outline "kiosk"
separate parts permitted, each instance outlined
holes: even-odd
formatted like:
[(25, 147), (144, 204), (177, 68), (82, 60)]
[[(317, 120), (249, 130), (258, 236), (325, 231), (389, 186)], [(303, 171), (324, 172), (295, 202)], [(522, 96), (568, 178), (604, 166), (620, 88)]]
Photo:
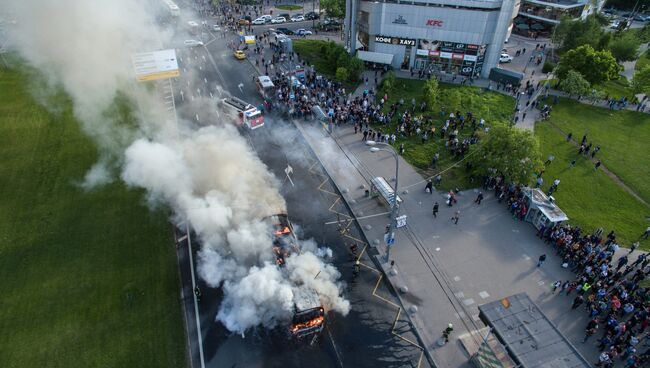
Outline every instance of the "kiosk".
[(553, 197), (549, 197), (538, 188), (524, 188), (524, 194), (527, 201), (528, 211), (525, 218), (527, 222), (531, 222), (537, 230), (543, 226), (552, 227), (568, 220), (568, 218), (564, 212), (555, 204)]

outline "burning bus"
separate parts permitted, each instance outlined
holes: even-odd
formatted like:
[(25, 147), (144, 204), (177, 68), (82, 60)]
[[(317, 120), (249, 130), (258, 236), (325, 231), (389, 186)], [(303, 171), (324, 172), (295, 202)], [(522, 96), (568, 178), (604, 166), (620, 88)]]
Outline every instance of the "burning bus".
[[(287, 332), (292, 339), (314, 342), (324, 327), (325, 319), (325, 312), (318, 295), (316, 291), (311, 288), (293, 288), (294, 300), (294, 312), (292, 320)], [(286, 263), (286, 258), (295, 253), (300, 253), (301, 249), (299, 243), (292, 226), (286, 214), (277, 214), (267, 218), (271, 224), (273, 229), (273, 248), (276, 258), (276, 262), (279, 267), (284, 267)]]

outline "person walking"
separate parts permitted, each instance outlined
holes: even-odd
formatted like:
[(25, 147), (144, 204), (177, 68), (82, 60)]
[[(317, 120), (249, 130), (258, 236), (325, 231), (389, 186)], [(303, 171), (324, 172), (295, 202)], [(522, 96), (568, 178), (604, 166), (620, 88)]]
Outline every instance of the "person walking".
[(480, 205), (482, 200), (484, 199), (484, 196), (482, 192), (479, 192), (479, 193), (477, 197), (474, 202), (475, 203), (478, 205)]
[(452, 217), (451, 216), (451, 220), (455, 223), (453, 224), (456, 224), (457, 226), (459, 218), (460, 214), (460, 211), (456, 211)]
[(595, 163), (594, 167), (594, 171), (598, 170), (598, 169), (601, 165), (602, 164), (600, 160), (599, 160)]
[(438, 202), (435, 202), (433, 206), (433, 211), (432, 209), (433, 215), (434, 216), (432, 217), (437, 218), (437, 214), (439, 210), (439, 206)]
[(445, 344), (446, 343), (449, 341), (449, 337), (450, 335), (453, 331), (454, 330), (453, 325), (452, 323), (449, 323), (447, 327), (443, 330), (442, 335), (445, 340)]
[(560, 280), (558, 280), (552, 284), (552, 294), (554, 294), (556, 290), (562, 286), (562, 281)]
[(582, 295), (578, 295), (574, 300), (571, 308), (572, 310), (577, 308), (584, 303), (584, 298)]
[(543, 254), (539, 256), (538, 260), (537, 267), (541, 267), (546, 260), (547, 257), (546, 254)]
[(433, 183), (431, 179), (428, 179), (425, 188), (425, 192), (430, 193), (428, 194), (433, 194)]
[(589, 338), (595, 334), (597, 330), (594, 327), (590, 328), (588, 327), (585, 331), (585, 337), (583, 338), (582, 343), (585, 343)]
[(641, 238), (646, 239), (650, 236), (650, 226), (648, 226), (644, 233), (641, 236)]

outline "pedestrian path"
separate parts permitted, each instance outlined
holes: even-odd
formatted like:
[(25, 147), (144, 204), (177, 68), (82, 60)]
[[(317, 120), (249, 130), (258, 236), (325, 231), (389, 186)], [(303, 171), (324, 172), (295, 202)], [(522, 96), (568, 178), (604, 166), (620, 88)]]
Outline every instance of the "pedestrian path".
[[(459, 204), (451, 209), (446, 206), (444, 193), (425, 194), (423, 178), (400, 157), (399, 194), (403, 201), (399, 213), (407, 215), (407, 225), (396, 232), (396, 241), (391, 251), (389, 261), (385, 261), (386, 247), (383, 235), (388, 221), (388, 206), (377, 199), (365, 196), (370, 178), (382, 175), (392, 186), (394, 174), (394, 159), (390, 154), (369, 152), (369, 148), (350, 127), (341, 127), (331, 135), (309, 122), (296, 123), (346, 200), (359, 223), (368, 241), (377, 251), (376, 261), (382, 268), (395, 289), (399, 291), (401, 304), (412, 320), (422, 344), (437, 367), (467, 367), (470, 355), (455, 337), (463, 335), (480, 341), (481, 335), (477, 331), (484, 327), (478, 316), (478, 305), (525, 291), (558, 327), (591, 362), (599, 355), (594, 344), (581, 344), (588, 315), (582, 310), (570, 311), (572, 298), (551, 293), (550, 285), (557, 280), (573, 280), (575, 275), (561, 267), (561, 260), (553, 255), (550, 248), (535, 236), (535, 230), (529, 223), (513, 220), (502, 204), (487, 192), (481, 206), (473, 203), (477, 190), (458, 193)], [(437, 343), (443, 330), (450, 322), (454, 324), (454, 336), (449, 343), (441, 347)], [(548, 261), (541, 267), (535, 267), (538, 256), (548, 253)], [(431, 207), (435, 200), (441, 205), (438, 217), (433, 219)], [(460, 219), (458, 225), (451, 223), (450, 216), (460, 209)]]

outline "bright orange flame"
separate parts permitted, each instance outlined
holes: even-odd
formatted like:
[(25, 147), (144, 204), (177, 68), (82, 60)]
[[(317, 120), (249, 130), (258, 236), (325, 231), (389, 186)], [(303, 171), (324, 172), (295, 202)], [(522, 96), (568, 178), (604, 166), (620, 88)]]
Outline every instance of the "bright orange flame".
[(291, 330), (292, 333), (296, 333), (300, 330), (320, 325), (324, 322), (324, 318), (323, 316), (319, 316), (311, 320), (305, 322), (292, 325)]
[(282, 230), (277, 230), (273, 233), (276, 235), (281, 236), (279, 235), (289, 234), (291, 232), (289, 228), (290, 227), (285, 226)]

